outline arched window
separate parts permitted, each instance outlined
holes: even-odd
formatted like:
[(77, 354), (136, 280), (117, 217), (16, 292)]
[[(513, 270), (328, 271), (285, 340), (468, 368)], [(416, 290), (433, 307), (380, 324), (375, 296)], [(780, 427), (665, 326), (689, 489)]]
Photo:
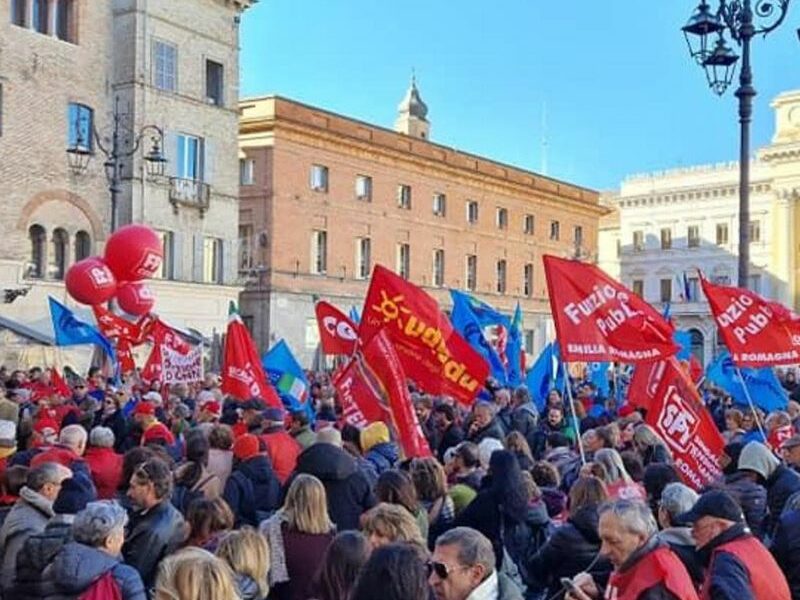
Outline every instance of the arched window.
[(91, 239), (89, 235), (86, 231), (82, 230), (76, 233), (75, 240), (75, 262), (86, 258), (91, 255)]
[(34, 278), (41, 278), (44, 276), (46, 264), (46, 231), (41, 225), (35, 224), (29, 228), (29, 237), (31, 245), (30, 262), (30, 267), (28, 271), (27, 276)]
[(67, 264), (68, 246), (69, 241), (68, 234), (63, 228), (54, 229), (52, 241), (53, 243), (53, 265), (54, 269), (53, 274), (54, 279), (60, 280), (64, 279)]

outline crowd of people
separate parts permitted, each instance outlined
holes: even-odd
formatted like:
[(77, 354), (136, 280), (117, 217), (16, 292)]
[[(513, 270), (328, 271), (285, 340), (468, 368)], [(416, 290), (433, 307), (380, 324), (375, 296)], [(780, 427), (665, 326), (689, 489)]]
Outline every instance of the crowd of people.
[(720, 389), (704, 388), (705, 401), (725, 439), (721, 478), (701, 491), (684, 484), (668, 446), (645, 421), (645, 411), (601, 396), (590, 382), (571, 378), (572, 402), (553, 389), (542, 408), (537, 407), (526, 388), (508, 389), (488, 380), (479, 400), (469, 407), (409, 387), (417, 418), (432, 456), (405, 458), (386, 423), (376, 422), (360, 428), (345, 421), (328, 374), (310, 373), (309, 410), (287, 411), (265, 405), (262, 399), (233, 400), (222, 393), (218, 376), (208, 373), (202, 383), (165, 386), (128, 380), (113, 385), (95, 368), (85, 378), (71, 373), (65, 383), (50, 369), (0, 370), (0, 599), (165, 600), (585, 600), (800, 599), (800, 403), (800, 390), (792, 372), (780, 373), (790, 399), (786, 410), (765, 415), (736, 406)]

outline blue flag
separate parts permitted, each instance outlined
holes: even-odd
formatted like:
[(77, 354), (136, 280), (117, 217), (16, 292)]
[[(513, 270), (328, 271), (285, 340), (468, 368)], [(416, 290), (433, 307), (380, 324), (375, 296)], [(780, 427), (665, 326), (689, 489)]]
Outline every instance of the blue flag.
[(271, 383), (278, 393), (286, 408), (291, 411), (305, 410), (309, 415), (310, 420), (314, 418), (313, 407), (308, 400), (309, 384), (302, 368), (283, 339), (269, 350), (262, 359), (263, 367)]
[(609, 362), (593, 362), (588, 364), (589, 372), (589, 379), (596, 388), (599, 396), (603, 398), (608, 398), (610, 393), (610, 387), (608, 375), (610, 364)]
[[(466, 294), (454, 290), (450, 290), (454, 304), (450, 319), (454, 328), (487, 362), (490, 368), (490, 375), (502, 385), (508, 384), (505, 366), (495, 350), (483, 334), (483, 328), (490, 325), (503, 324), (510, 330), (508, 318), (490, 307)], [(488, 321), (488, 311), (483, 308), (487, 307), (505, 322)], [(478, 306), (477, 313), (474, 308)]]
[[(759, 369), (747, 368), (742, 368), (741, 373), (753, 404), (759, 407), (768, 413), (777, 410), (786, 410), (788, 403), (788, 398), (772, 368), (767, 367)], [(705, 375), (708, 379), (728, 392), (736, 404), (748, 406), (747, 396), (739, 378), (735, 372), (736, 368), (728, 351), (723, 351), (709, 366)]]
[(516, 387), (523, 383), (523, 355), (522, 312), (519, 303), (517, 303), (514, 315), (509, 332), (506, 353), (508, 361), (507, 372), (507, 379), (510, 386)]
[(358, 310), (356, 306), (351, 306), (349, 312), (349, 317), (356, 325), (360, 324), (360, 318), (361, 318)]
[(691, 333), (686, 330), (675, 330), (673, 334), (673, 340), (680, 348), (676, 355), (677, 360), (689, 360), (691, 356)]
[(552, 389), (562, 389), (564, 384), (564, 376), (563, 367), (560, 360), (558, 343), (550, 343), (544, 349), (528, 372), (526, 378), (526, 385), (538, 410), (543, 410), (545, 405), (547, 396)]
[(78, 319), (70, 309), (53, 298), (49, 296), (49, 305), (54, 332), (56, 346), (65, 346), (90, 344), (100, 346), (116, 366), (116, 356), (114, 348), (110, 341), (100, 333), (98, 329)]

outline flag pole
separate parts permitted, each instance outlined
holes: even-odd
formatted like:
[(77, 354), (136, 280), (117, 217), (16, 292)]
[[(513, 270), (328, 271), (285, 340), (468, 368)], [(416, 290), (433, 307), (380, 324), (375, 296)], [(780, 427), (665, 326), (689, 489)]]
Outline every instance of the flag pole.
[(765, 443), (766, 443), (767, 439), (763, 426), (756, 410), (743, 376), (739, 367), (735, 367), (735, 371), (739, 379), (755, 421)]
[(586, 465), (586, 459), (585, 452), (583, 447), (580, 429), (575, 407), (574, 399), (572, 394), (569, 369), (569, 365), (566, 361), (562, 364), (564, 365), (566, 389), (569, 400), (573, 423), (582, 464)]

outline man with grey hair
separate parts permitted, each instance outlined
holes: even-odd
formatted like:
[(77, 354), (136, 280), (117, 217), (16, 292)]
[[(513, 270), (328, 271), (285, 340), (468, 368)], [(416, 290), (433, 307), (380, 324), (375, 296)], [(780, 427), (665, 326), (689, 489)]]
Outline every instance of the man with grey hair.
[(523, 596), (518, 587), (504, 574), (497, 571), (495, 567), (495, 556), (491, 541), (478, 531), (467, 527), (456, 527), (439, 536), (429, 565), (430, 572), (429, 581), (437, 600), (522, 600)]
[(600, 553), (609, 559), (614, 568), (603, 596), (598, 586), (588, 573), (580, 573), (568, 587), (567, 600), (596, 600), (600, 598), (623, 598), (633, 600), (699, 600), (692, 580), (683, 564), (670, 548), (658, 540), (656, 522), (649, 507), (641, 501), (618, 500), (601, 506), (598, 533), (602, 543)]
[(496, 417), (497, 413), (497, 409), (496, 405), (489, 402), (480, 401), (475, 404), (473, 410), (467, 434), (467, 440), (472, 442), (478, 444), (485, 438), (494, 438), (502, 442), (506, 436), (502, 426)]
[(668, 545), (684, 564), (692, 579), (698, 587), (702, 584), (704, 576), (704, 568), (696, 550), (694, 539), (691, 533), (691, 527), (684, 526), (677, 524), (677, 517), (689, 511), (695, 504), (699, 496), (694, 490), (679, 482), (668, 483), (664, 488), (658, 505), (657, 518), (661, 530), (658, 534), (659, 540)]

